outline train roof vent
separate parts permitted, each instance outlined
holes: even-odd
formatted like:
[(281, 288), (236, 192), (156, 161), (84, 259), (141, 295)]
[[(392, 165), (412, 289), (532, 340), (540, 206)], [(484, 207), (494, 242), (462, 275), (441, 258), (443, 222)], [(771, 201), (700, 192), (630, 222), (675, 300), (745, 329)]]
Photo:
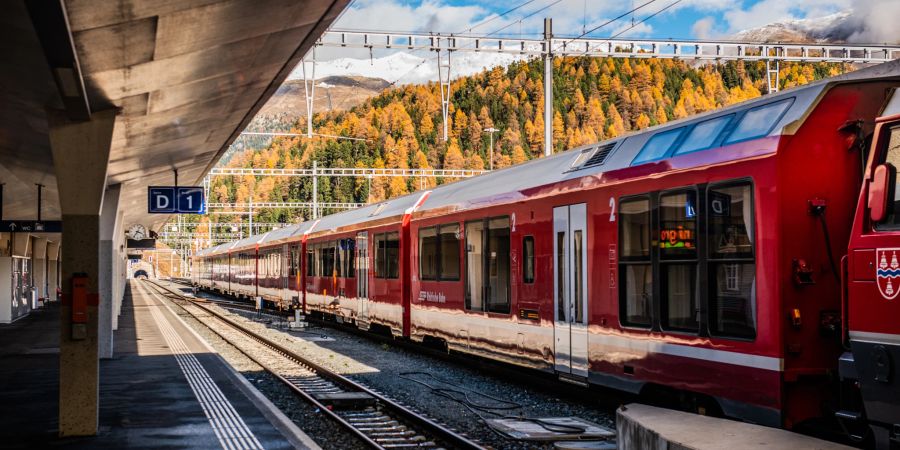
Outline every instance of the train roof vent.
[(586, 168), (595, 166), (603, 164), (611, 153), (617, 142), (614, 142), (598, 147), (593, 154), (580, 168)]
[(379, 214), (385, 209), (388, 204), (386, 201), (385, 203), (379, 204), (371, 214), (369, 214), (369, 218), (375, 216)]

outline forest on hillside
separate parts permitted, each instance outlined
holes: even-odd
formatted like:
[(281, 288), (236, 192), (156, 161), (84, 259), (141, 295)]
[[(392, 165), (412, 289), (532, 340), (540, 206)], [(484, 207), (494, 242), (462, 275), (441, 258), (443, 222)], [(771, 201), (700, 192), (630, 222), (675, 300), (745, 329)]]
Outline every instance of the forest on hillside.
[[(543, 61), (534, 59), (488, 70), (452, 81), (448, 141), (442, 139), (441, 97), (438, 83), (399, 86), (386, 90), (350, 110), (325, 112), (313, 116), (316, 133), (365, 139), (357, 141), (326, 138), (276, 138), (267, 146), (232, 155), (226, 167), (281, 168), (310, 168), (315, 160), (319, 167), (456, 168), (483, 169), (489, 165), (489, 138), (483, 130), (489, 126), (501, 130), (494, 135), (494, 169), (516, 164), (542, 155), (544, 122)], [(740, 61), (706, 65), (666, 59), (626, 59), (572, 57), (554, 59), (553, 149), (558, 152), (760, 96), (766, 85), (765, 64)], [(212, 179), (209, 202), (239, 203), (252, 202), (305, 202), (311, 200), (312, 182), (309, 178), (235, 176)], [(452, 180), (390, 178), (358, 179), (346, 177), (319, 177), (318, 196), (320, 202), (376, 202)], [(849, 70), (847, 65), (793, 63), (781, 65), (781, 88), (800, 85)], [(254, 222), (299, 222), (309, 211), (290, 209), (264, 209), (255, 214)], [(246, 216), (217, 214), (213, 220), (220, 222), (248, 220)], [(298, 132), (306, 125), (303, 119), (291, 131)], [(203, 215), (195, 219), (206, 224), (210, 218)]]

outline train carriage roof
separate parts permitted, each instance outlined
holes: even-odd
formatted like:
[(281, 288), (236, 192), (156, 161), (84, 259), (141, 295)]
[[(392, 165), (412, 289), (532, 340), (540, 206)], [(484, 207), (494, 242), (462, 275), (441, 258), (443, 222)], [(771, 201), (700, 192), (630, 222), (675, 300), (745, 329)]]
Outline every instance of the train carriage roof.
[[(564, 181), (593, 176), (634, 165), (635, 158), (650, 139), (668, 131), (691, 126), (708, 120), (731, 115), (739, 115), (754, 108), (790, 99), (790, 103), (765, 135), (759, 137), (790, 134), (800, 120), (804, 118), (832, 85), (869, 80), (900, 80), (900, 59), (890, 62), (840, 75), (743, 102), (607, 140), (474, 177), (439, 186), (433, 189), (418, 211), (473, 209), (525, 199), (524, 191)], [(404, 196), (323, 217), (318, 221), (306, 221), (292, 228), (292, 234), (266, 234), (245, 239), (235, 244), (235, 248), (280, 240), (310, 232), (314, 234), (374, 221), (386, 222), (397, 221), (418, 202), (423, 192), (416, 192)], [(214, 254), (223, 250), (216, 246), (209, 254)]]
[(227, 251), (236, 252), (247, 250), (250, 249), (255, 249), (257, 245), (262, 244), (267, 237), (272, 233), (268, 232), (263, 234), (257, 235), (253, 235), (235, 242)]
[(266, 245), (280, 243), (288, 240), (297, 235), (299, 230), (302, 228), (303, 224), (292, 224), (281, 228), (273, 230), (265, 235), (264, 242), (260, 242), (261, 245), (265, 244)]

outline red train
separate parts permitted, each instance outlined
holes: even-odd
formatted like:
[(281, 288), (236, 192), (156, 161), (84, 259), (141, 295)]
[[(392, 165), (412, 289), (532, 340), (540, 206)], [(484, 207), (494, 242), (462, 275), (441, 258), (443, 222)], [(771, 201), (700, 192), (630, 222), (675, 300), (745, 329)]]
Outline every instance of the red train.
[(266, 299), (281, 306), (328, 314), (363, 328), (378, 327), (411, 340), (444, 343), (450, 349), (551, 372), (565, 380), (678, 399), (682, 406), (787, 429), (812, 420), (836, 417), (848, 432), (887, 448), (900, 441), (900, 298), (900, 209), (895, 167), (900, 166), (900, 77), (900, 62), (891, 62), (484, 175), (201, 251), (194, 258), (194, 283), (228, 294)]

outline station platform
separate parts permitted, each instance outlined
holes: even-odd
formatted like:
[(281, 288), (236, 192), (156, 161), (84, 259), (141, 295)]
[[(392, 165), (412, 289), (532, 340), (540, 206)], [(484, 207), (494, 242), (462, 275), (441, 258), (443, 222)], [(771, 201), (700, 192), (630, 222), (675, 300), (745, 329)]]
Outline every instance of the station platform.
[(67, 448), (272, 448), (319, 448), (301, 430), (235, 371), (197, 334), (191, 329), (157, 296), (139, 282), (131, 282), (126, 291), (118, 329), (115, 333), (115, 357), (100, 362), (100, 427), (96, 437), (59, 439), (58, 435), (59, 309), (51, 304), (12, 324), (0, 327), (0, 448), (62, 447)]
[(619, 450), (754, 450), (761, 449), (784, 450), (850, 450), (851, 447), (780, 429), (746, 423), (633, 403), (620, 407), (617, 411), (617, 445)]

